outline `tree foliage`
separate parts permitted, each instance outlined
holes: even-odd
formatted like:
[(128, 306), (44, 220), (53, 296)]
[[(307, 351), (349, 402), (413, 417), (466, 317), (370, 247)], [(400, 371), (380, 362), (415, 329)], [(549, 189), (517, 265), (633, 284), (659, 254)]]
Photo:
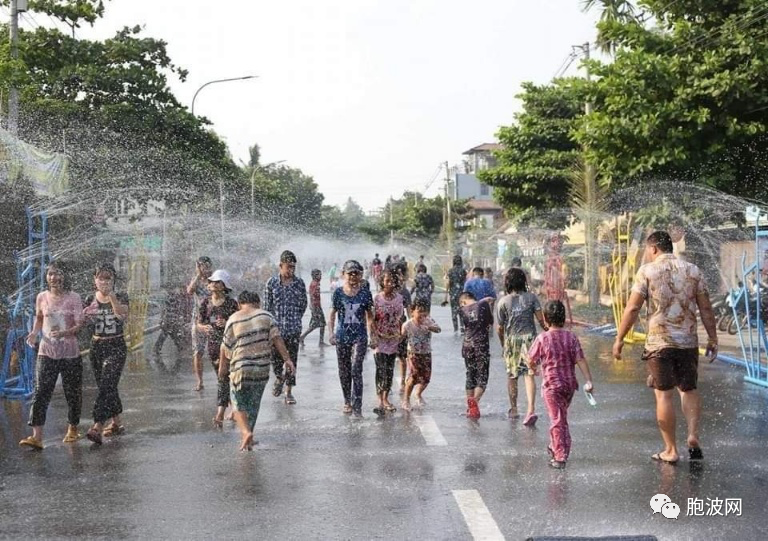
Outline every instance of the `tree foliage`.
[(515, 116), (515, 123), (501, 128), (496, 136), (504, 148), (497, 152), (498, 166), (478, 173), (480, 180), (494, 187), (494, 197), (505, 209), (509, 217), (523, 223), (534, 220), (553, 227), (564, 226), (567, 215), (553, 210), (568, 208), (568, 195), (573, 166), (579, 158), (581, 149), (571, 135), (583, 120), (585, 90), (571, 79), (560, 79), (548, 85), (523, 84), (523, 92), (517, 96), (522, 102), (522, 111)]
[(597, 78), (586, 88), (598, 105), (578, 131), (576, 138), (588, 148), (587, 159), (595, 164), (605, 179), (620, 187), (647, 178), (671, 178), (703, 183), (734, 195), (758, 198), (768, 195), (766, 152), (768, 148), (768, 64), (764, 60), (768, 55), (768, 22), (764, 3), (752, 0), (707, 1), (685, 0), (674, 2), (648, 0), (642, 3), (654, 19), (647, 25), (639, 21), (605, 21), (598, 24), (601, 35), (619, 45), (612, 63), (593, 61), (590, 67)]
[[(20, 29), (18, 61), (10, 60), (7, 31), (0, 31), (0, 86), (4, 91), (13, 83), (20, 91), (19, 137), (48, 151), (64, 152), (71, 157), (73, 188), (85, 194), (93, 193), (107, 199), (122, 199), (127, 195), (144, 208), (149, 199), (164, 199), (172, 208), (182, 205), (204, 206), (217, 201), (220, 182), (232, 186), (240, 172), (232, 160), (225, 144), (213, 131), (206, 129), (205, 120), (194, 117), (178, 101), (168, 86), (168, 77), (186, 78), (187, 71), (171, 62), (165, 41), (143, 36), (140, 27), (122, 28), (113, 38), (102, 41), (75, 39), (55, 29), (39, 27), (32, 31)], [(104, 2), (92, 0), (49, 0), (30, 2), (30, 9), (75, 24), (92, 23), (104, 13)]]
[[(368, 220), (359, 226), (361, 231), (374, 240), (381, 242), (388, 237), (391, 231), (400, 238), (419, 238), (427, 240), (437, 240), (443, 231), (446, 202), (444, 197), (425, 198), (421, 193), (406, 191), (400, 198), (390, 199), (378, 217)], [(466, 201), (451, 201), (453, 218), (454, 223), (460, 217), (467, 213), (467, 206)]]

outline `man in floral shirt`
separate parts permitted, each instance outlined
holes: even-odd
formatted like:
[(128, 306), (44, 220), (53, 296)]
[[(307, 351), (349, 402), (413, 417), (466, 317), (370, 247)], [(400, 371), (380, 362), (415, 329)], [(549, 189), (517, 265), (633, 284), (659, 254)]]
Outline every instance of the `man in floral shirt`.
[(697, 266), (674, 257), (672, 240), (667, 232), (657, 231), (647, 238), (645, 252), (645, 264), (638, 270), (613, 348), (614, 357), (620, 359), (624, 337), (634, 325), (642, 305), (647, 300), (649, 305), (646, 342), (643, 356), (649, 371), (648, 385), (655, 389), (657, 422), (665, 445), (664, 450), (651, 456), (654, 460), (674, 464), (679, 460), (675, 437), (675, 387), (679, 392), (688, 430), (687, 442), (690, 460), (701, 460), (703, 455), (699, 445), (698, 426), (701, 413), (700, 399), (697, 388), (698, 343), (696, 314), (698, 310), (709, 338), (706, 352), (710, 362), (715, 358), (718, 346), (715, 320), (706, 286)]
[[(265, 290), (264, 309), (272, 314), (276, 321), (282, 337), (293, 363), (296, 367), (302, 329), (302, 318), (308, 304), (306, 288), (303, 280), (295, 275), (297, 259), (293, 252), (286, 250), (280, 256), (279, 274), (268, 281)], [(284, 363), (279, 353), (273, 349), (272, 362), (276, 378), (273, 389), (273, 395), (279, 398), (285, 383), (285, 403), (291, 405), (297, 403), (292, 394), (292, 389), (296, 384), (296, 371), (283, 373)]]

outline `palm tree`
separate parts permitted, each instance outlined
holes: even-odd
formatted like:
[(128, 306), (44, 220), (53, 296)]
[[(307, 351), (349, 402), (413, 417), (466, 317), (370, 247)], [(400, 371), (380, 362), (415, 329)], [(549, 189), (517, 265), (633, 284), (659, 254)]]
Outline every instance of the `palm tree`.
[[(637, 10), (633, 3), (627, 0), (582, 0), (582, 10), (585, 12), (589, 11), (596, 7), (601, 7), (602, 10), (600, 18), (600, 22), (615, 22), (626, 23), (638, 21), (638, 15)], [(598, 47), (605, 53), (611, 54), (616, 50), (617, 43), (607, 39), (599, 33), (597, 40)]]
[(598, 274), (599, 264), (598, 245), (598, 228), (604, 219), (608, 197), (608, 191), (604, 185), (599, 184), (595, 169), (579, 162), (574, 164), (571, 176), (569, 180), (569, 193), (572, 214), (584, 224), (585, 230), (585, 252), (584, 287), (588, 293), (590, 307), (599, 307), (600, 296)]

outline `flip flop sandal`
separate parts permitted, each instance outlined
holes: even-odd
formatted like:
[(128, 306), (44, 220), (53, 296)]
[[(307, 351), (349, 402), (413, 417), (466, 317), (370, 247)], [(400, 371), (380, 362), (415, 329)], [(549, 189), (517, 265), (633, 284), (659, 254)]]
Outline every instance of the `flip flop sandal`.
[(20, 447), (21, 446), (29, 447), (36, 450), (42, 450), (44, 447), (42, 441), (41, 441), (31, 436), (28, 437), (23, 439), (19, 443)]
[(663, 459), (660, 454), (661, 453), (656, 453), (651, 456), (652, 460), (663, 463), (667, 464), (674, 465), (679, 461), (677, 460), (671, 460)]
[(554, 459), (553, 459), (549, 461), (549, 465), (551, 468), (558, 469), (565, 469), (566, 465), (566, 462), (558, 461)]
[(397, 409), (395, 406), (391, 405), (387, 406), (385, 408), (386, 411), (391, 413), (397, 411)]
[(295, 405), (297, 402), (293, 395), (286, 395), (285, 399), (285, 403), (288, 405)]

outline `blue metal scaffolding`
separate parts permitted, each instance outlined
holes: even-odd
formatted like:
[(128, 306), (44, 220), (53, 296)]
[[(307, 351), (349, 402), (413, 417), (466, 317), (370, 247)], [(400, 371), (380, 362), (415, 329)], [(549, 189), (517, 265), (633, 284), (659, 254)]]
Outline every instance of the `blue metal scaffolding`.
[(764, 314), (768, 306), (764, 306), (765, 302), (763, 296), (766, 292), (766, 288), (762, 281), (761, 239), (768, 239), (768, 230), (761, 231), (759, 225), (761, 216), (766, 214), (756, 207), (747, 207), (746, 216), (748, 222), (754, 220), (755, 226), (755, 262), (747, 266), (747, 253), (743, 253), (741, 265), (742, 274), (741, 287), (731, 291), (729, 303), (732, 308), (736, 325), (743, 357), (747, 373), (744, 380), (761, 386), (768, 387), (768, 372), (767, 368), (768, 340), (765, 327)]
[(32, 211), (29, 207), (25, 209), (28, 227), (27, 250), (15, 253), (18, 290), (9, 300), (9, 328), (5, 344), (2, 367), (0, 367), (0, 397), (19, 399), (29, 399), (34, 393), (35, 366), (36, 352), (26, 344), (26, 338), (34, 325), (36, 295), (45, 288), (45, 274), (50, 258), (48, 246), (48, 218), (45, 212)]

